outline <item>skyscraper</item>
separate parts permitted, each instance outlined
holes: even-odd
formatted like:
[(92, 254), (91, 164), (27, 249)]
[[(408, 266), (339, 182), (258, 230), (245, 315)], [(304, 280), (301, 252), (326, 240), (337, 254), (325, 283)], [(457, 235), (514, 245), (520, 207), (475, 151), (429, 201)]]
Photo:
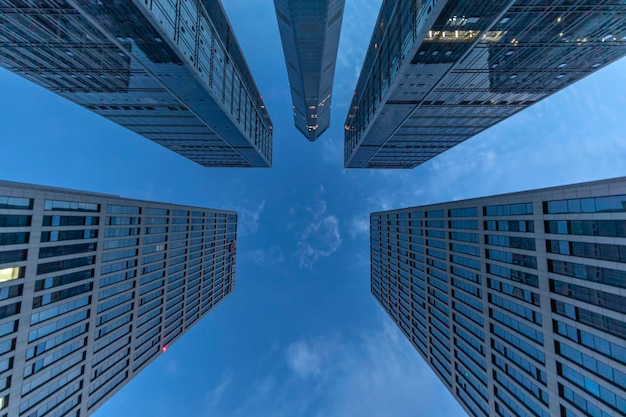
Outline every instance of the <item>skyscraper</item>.
[(497, 0), (484, 2), (453, 0), (414, 1), (408, 0), (384, 0), (364, 62), (345, 124), (344, 161), (346, 168), (412, 168), (603, 67), (626, 54), (626, 2), (602, 0), (591, 2), (580, 0), (555, 0), (550, 2), (530, 0)]
[(0, 66), (36, 83), (204, 166), (255, 167), (270, 167), (272, 160), (272, 123), (219, 0), (182, 0), (173, 2), (166, 0), (69, 0), (34, 2), (19, 0), (3, 0), (0, 4)]
[(344, 6), (344, 0), (274, 0), (287, 68), (291, 92), (295, 125), (309, 141), (314, 141), (329, 127), (332, 89)]
[(615, 179), (375, 213), (371, 214), (371, 290), (375, 297), (470, 416), (616, 416), (626, 414), (626, 177)]
[(157, 357), (234, 289), (235, 271), (237, 213), (121, 198), (117, 196), (0, 181), (0, 416), (87, 416), (94, 411)]

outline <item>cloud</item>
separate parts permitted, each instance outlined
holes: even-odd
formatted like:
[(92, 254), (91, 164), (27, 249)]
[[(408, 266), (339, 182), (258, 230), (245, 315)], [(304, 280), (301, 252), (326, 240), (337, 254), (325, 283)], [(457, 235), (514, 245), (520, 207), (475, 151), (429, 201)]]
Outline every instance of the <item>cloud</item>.
[(260, 266), (272, 266), (276, 265), (284, 260), (284, 257), (282, 249), (279, 245), (273, 245), (266, 249), (256, 249), (249, 252), (249, 256), (253, 262)]
[(350, 233), (352, 238), (360, 238), (365, 235), (369, 235), (370, 227), (370, 222), (369, 215), (365, 213), (354, 216), (352, 219), (351, 224)]
[(387, 416), (402, 417), (415, 417), (415, 410), (420, 410), (419, 414), (431, 416), (461, 416), (465, 414), (426, 363), (393, 323), (386, 317), (370, 329), (365, 329), (356, 338), (349, 340), (334, 362), (333, 374), (326, 391), (325, 405), (318, 411), (317, 416), (334, 417), (350, 416), (371, 417)]
[(238, 232), (240, 236), (252, 234), (258, 231), (259, 225), (259, 220), (265, 206), (265, 199), (258, 204), (252, 208), (247, 207), (243, 208), (241, 207), (237, 208), (238, 215), (238, 223), (239, 228)]
[(343, 165), (343, 149), (344, 143), (343, 136), (339, 136), (329, 133), (324, 137), (317, 141), (322, 143), (317, 148), (321, 158), (325, 163), (334, 164), (341, 166)]
[(334, 354), (342, 348), (338, 336), (324, 336), (311, 340), (300, 340), (289, 345), (286, 351), (286, 361), (289, 369), (298, 379), (318, 379), (324, 375), (328, 375), (328, 371), (332, 369), (332, 361)]
[(323, 363), (321, 352), (314, 348), (304, 341), (300, 341), (291, 344), (287, 350), (287, 363), (289, 367), (299, 378), (303, 379), (316, 376), (320, 374)]
[(222, 407), (215, 415), (229, 416), (286, 417), (379, 417), (383, 416), (404, 417), (414, 417), (416, 413), (433, 417), (466, 416), (463, 411), (438, 378), (405, 337), (383, 312), (369, 326), (347, 334), (321, 334), (291, 342), (283, 352), (286, 371), (273, 366), (249, 381), (250, 390), (233, 414)]
[(336, 216), (327, 213), (327, 203), (323, 200), (314, 205), (306, 207), (307, 216), (310, 220), (301, 231), (297, 245), (298, 247), (299, 266), (302, 268), (311, 268), (320, 258), (329, 256), (337, 250), (341, 246), (342, 241), (339, 229), (339, 223)]
[(233, 381), (233, 376), (230, 372), (226, 372), (221, 378), (217, 385), (211, 389), (205, 394), (204, 399), (205, 405), (207, 410), (207, 414), (212, 415), (214, 410), (216, 410), (219, 406), (225, 393)]

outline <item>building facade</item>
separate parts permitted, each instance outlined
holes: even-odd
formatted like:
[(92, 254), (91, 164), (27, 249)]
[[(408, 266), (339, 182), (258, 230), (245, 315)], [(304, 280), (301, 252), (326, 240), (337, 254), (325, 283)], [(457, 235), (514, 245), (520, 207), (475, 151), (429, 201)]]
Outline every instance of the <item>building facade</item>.
[(315, 141), (330, 125), (331, 96), (345, 0), (274, 0), (287, 69), (292, 99), (295, 126), (308, 140)]
[(3, 0), (0, 4), (0, 66), (107, 118), (204, 166), (253, 167), (270, 167), (272, 162), (272, 123), (220, 2), (211, 0), (102, 0), (48, 0), (33, 2), (18, 0)]
[(384, 0), (364, 62), (345, 124), (344, 163), (347, 168), (412, 168), (618, 59), (626, 54), (626, 3), (622, 1), (602, 0), (591, 2), (580, 0), (557, 0), (548, 2), (536, 0), (497, 0), (485, 2), (472, 2), (457, 0)]
[(412, 344), (470, 416), (572, 417), (577, 416), (609, 417), (626, 414), (626, 177), (615, 179), (371, 214), (371, 291)]
[(235, 271), (237, 213), (232, 212), (120, 198), (116, 196), (0, 181), (0, 416), (88, 416), (169, 347), (234, 289)]

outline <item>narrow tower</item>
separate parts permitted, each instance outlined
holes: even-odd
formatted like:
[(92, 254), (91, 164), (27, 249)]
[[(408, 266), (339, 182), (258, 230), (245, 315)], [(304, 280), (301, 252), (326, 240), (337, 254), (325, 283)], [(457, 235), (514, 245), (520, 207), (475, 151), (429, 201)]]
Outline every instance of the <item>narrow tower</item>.
[(344, 0), (274, 0), (286, 63), (292, 99), (295, 126), (309, 141), (315, 141), (330, 125), (331, 98), (344, 5)]

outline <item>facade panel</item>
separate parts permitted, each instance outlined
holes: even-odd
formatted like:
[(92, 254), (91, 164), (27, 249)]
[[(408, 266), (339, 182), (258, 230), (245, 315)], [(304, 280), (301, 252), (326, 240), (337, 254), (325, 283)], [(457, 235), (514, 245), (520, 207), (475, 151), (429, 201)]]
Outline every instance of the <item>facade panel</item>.
[(204, 166), (270, 167), (272, 159), (272, 123), (226, 16), (219, 1), (172, 0), (109, 0), (96, 2), (84, 0), (40, 1), (35, 5), (19, 0), (5, 0), (0, 3), (0, 65), (9, 70), (44, 87)]
[(622, 1), (573, 1), (501, 0), (485, 2), (469, 2), (457, 0), (386, 1), (382, 5), (345, 124), (344, 163), (347, 168), (413, 168), (525, 108), (573, 83), (626, 54), (626, 3)]
[(371, 292), (470, 416), (613, 416), (626, 414), (626, 214), (626, 177), (615, 179), (371, 214)]
[(345, 0), (326, 0), (322, 1), (312, 0), (274, 0), (287, 68), (293, 105), (294, 121), (296, 127), (310, 142), (315, 140), (330, 126), (331, 95)]
[(235, 271), (237, 213), (231, 212), (120, 198), (115, 196), (0, 181), (0, 415), (17, 416), (88, 416), (164, 351), (234, 289)]

